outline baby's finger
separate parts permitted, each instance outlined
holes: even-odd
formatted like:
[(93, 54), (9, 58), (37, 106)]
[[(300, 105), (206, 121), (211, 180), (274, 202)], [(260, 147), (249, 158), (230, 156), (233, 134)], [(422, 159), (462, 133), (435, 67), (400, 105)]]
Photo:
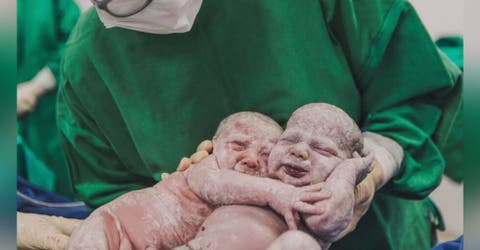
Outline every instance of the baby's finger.
[(287, 213), (286, 213), (284, 217), (288, 227), (291, 230), (297, 230), (297, 225), (295, 221), (295, 219), (292, 213), (293, 212), (289, 212)]
[(303, 202), (315, 202), (319, 201), (324, 200), (331, 197), (331, 192), (327, 190), (323, 190), (319, 192), (304, 193), (302, 194), (301, 195), (299, 199), (299, 200)]
[(299, 225), (300, 223), (301, 218), (299, 212), (297, 211), (296, 210), (293, 214), (296, 225)]
[(374, 153), (369, 153), (367, 156), (363, 157), (363, 163), (360, 167), (366, 169), (367, 173), (371, 172), (373, 168)]
[(312, 205), (304, 202), (298, 201), (299, 202), (295, 202), (294, 206), (293, 206), (295, 210), (302, 213), (319, 215), (324, 213), (325, 211), (324, 207), (322, 206), (316, 205)]
[(373, 161), (374, 157), (374, 153), (372, 153), (374, 152), (370, 153), (366, 156), (364, 157), (364, 161), (367, 165), (371, 165), (371, 164)]
[(302, 191), (307, 192), (312, 192), (319, 191), (323, 189), (325, 185), (325, 182), (322, 182), (314, 184), (307, 186), (301, 187)]

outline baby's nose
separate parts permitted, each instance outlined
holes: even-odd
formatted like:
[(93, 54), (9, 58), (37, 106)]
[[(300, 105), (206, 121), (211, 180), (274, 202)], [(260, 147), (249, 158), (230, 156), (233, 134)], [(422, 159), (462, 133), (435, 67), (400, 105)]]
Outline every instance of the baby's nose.
[(290, 150), (290, 154), (300, 159), (305, 160), (309, 157), (309, 153), (307, 148), (305, 147), (307, 146), (302, 144), (304, 143), (299, 143), (301, 144), (294, 145)]
[(258, 169), (260, 165), (257, 158), (251, 157), (244, 157), (240, 162), (240, 164), (250, 169)]

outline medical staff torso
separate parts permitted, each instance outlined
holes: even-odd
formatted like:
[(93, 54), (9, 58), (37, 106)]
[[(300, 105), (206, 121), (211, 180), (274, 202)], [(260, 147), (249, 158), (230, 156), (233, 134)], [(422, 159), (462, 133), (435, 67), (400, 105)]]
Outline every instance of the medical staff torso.
[[(238, 111), (251, 110), (263, 113), (284, 124), (295, 109), (309, 102), (327, 102), (342, 108), (364, 129), (388, 135), (399, 142), (411, 156), (405, 158), (401, 178), (394, 183), (397, 193), (406, 193), (412, 197), (422, 190), (428, 190), (442, 171), (436, 151), (429, 138), (435, 129), (442, 107), (423, 102), (435, 96), (430, 94), (443, 89), (446, 97), (452, 84), (438, 55), (423, 27), (410, 6), (403, 0), (335, 1), (322, 0), (286, 1), (228, 0), (222, 1), (204, 0), (192, 30), (181, 34), (157, 35), (117, 28), (105, 29), (94, 10), (83, 16), (69, 42), (63, 66), (63, 81), (59, 97), (58, 116), (68, 160), (76, 190), (91, 206), (99, 206), (128, 191), (154, 185), (160, 178), (161, 173), (174, 171), (180, 158), (193, 152), (198, 143), (213, 136), (217, 125), (224, 117)], [(410, 249), (428, 249), (431, 240), (430, 224), (425, 204), (387, 195), (377, 195), (370, 209), (357, 228), (332, 249)], [(415, 181), (421, 173), (423, 182)]]

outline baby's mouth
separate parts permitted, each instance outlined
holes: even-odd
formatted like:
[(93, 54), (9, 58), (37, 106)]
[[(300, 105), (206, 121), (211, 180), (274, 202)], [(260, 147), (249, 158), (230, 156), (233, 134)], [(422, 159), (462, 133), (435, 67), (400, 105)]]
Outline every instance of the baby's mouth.
[(297, 165), (283, 163), (281, 167), (286, 174), (293, 177), (298, 178), (300, 178), (304, 176), (308, 173), (308, 168), (299, 166)]

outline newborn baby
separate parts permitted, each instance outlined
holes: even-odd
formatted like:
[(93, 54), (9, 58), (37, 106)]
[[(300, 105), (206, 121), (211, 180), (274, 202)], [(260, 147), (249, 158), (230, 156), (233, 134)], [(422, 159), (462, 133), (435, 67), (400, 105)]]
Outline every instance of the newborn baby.
[[(236, 190), (232, 193), (220, 191), (218, 195), (210, 195), (211, 193), (201, 188), (206, 186), (208, 190), (221, 186), (223, 190), (232, 190), (230, 184), (237, 175), (248, 175), (265, 176), (267, 171), (266, 165), (269, 153), (282, 132), (281, 127), (269, 118), (258, 113), (248, 112), (241, 112), (229, 116), (221, 123), (213, 140), (214, 149), (213, 154), (209, 156), (198, 165), (184, 172), (177, 172), (150, 188), (127, 193), (94, 211), (71, 236), (67, 249), (170, 249), (176, 246), (184, 244), (194, 237), (203, 221), (210, 215), (214, 208), (212, 204), (249, 204), (262, 206), (269, 205), (281, 214), (293, 210), (294, 203), (299, 212), (309, 204), (302, 201), (303, 197), (314, 196), (321, 191), (315, 186), (307, 188), (299, 188), (273, 180), (267, 179), (265, 190), (254, 196), (242, 194), (249, 192), (247, 186), (244, 191)], [(208, 173), (211, 169), (215, 169), (226, 177), (217, 183), (207, 183), (202, 177), (203, 172)], [(319, 195), (306, 199), (310, 202), (322, 200)], [(195, 192), (191, 187), (196, 187)], [(288, 195), (287, 199), (282, 195)], [(190, 173), (194, 170), (196, 174)]]
[[(358, 153), (363, 149), (361, 132), (353, 120), (344, 112), (335, 106), (323, 103), (307, 104), (296, 110), (288, 121), (286, 130), (272, 150), (268, 160), (269, 177), (281, 180), (282, 182), (297, 186), (306, 186), (325, 181), (325, 189), (330, 190), (331, 196), (322, 201), (318, 201), (314, 206), (308, 206), (311, 210), (303, 209), (302, 217), (304, 224), (302, 229), (315, 237), (318, 243), (309, 236), (298, 231), (290, 231), (278, 238), (286, 229), (280, 217), (270, 210), (252, 206), (225, 206), (215, 210), (205, 221), (196, 237), (185, 246), (189, 249), (314, 249), (328, 248), (331, 242), (336, 240), (349, 223), (353, 212), (354, 192), (355, 185), (362, 180), (371, 169), (372, 156), (361, 158)], [(263, 190), (257, 187), (266, 178), (246, 177), (239, 177), (234, 181), (248, 187), (252, 190)], [(204, 180), (208, 182), (218, 182), (211, 176), (204, 175)], [(216, 191), (203, 187), (203, 192), (209, 192), (211, 196)], [(328, 196), (317, 193), (319, 200)], [(192, 189), (198, 188), (193, 184)], [(196, 174), (194, 169), (191, 174)]]

